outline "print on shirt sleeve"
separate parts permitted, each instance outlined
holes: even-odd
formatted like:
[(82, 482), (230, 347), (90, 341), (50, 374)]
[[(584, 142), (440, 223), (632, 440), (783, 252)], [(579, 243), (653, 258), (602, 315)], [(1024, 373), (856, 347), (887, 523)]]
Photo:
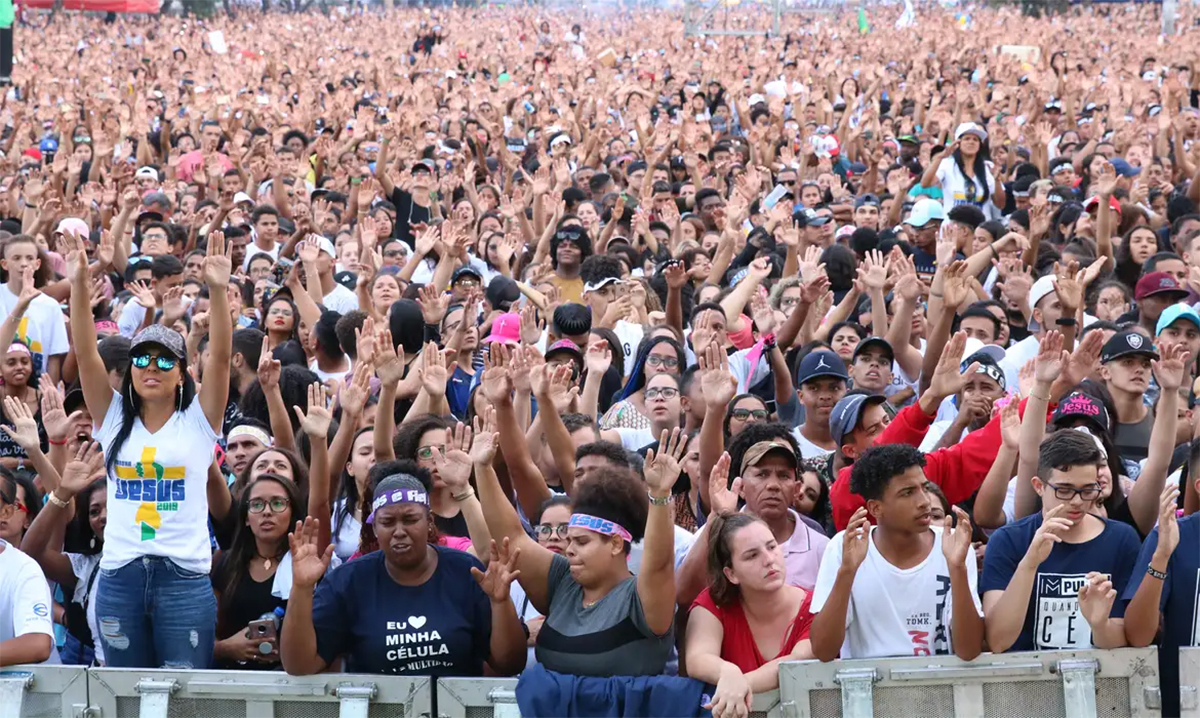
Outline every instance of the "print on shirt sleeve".
[(155, 539), (163, 521), (163, 513), (178, 512), (180, 503), (186, 499), (185, 486), (185, 466), (164, 466), (155, 460), (156, 447), (145, 446), (139, 462), (133, 464), (117, 460), (115, 468), (116, 479), (115, 500), (139, 503), (134, 519), (135, 525), (139, 528), (142, 541), (151, 541)]
[(1037, 573), (1035, 599), (1037, 603), (1035, 615), (1034, 636), (1034, 650), (1053, 649), (1090, 648), (1092, 644), (1091, 628), (1083, 616), (1079, 606), (1078, 593), (1087, 582), (1086, 573), (1075, 574)]

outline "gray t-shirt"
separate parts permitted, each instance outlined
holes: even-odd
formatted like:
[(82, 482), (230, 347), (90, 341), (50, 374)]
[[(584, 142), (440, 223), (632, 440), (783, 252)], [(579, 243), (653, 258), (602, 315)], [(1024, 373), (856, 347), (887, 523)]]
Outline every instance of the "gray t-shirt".
[(631, 577), (620, 584), (595, 604), (585, 608), (583, 604), (583, 588), (570, 576), (569, 561), (564, 556), (554, 556), (548, 577), (550, 611), (539, 634), (536, 650), (537, 660), (550, 670), (566, 674), (604, 677), (654, 675), (662, 674), (673, 644), (673, 627), (661, 636), (655, 635), (647, 625), (641, 601), (636, 590), (636, 577)]

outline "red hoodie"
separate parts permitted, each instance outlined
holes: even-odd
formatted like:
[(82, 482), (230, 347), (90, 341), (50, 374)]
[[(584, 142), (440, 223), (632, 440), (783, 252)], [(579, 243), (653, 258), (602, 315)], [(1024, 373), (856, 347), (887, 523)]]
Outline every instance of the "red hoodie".
[[(950, 504), (956, 504), (968, 499), (977, 491), (989, 472), (1002, 442), (999, 418), (997, 414), (981, 429), (971, 433), (955, 445), (925, 454), (926, 464), (924, 471), (927, 478), (941, 488)], [(919, 447), (936, 416), (927, 416), (916, 403), (901, 410), (875, 440), (874, 445), (901, 443)], [(835, 529), (844, 530), (856, 510), (867, 503), (861, 496), (851, 493), (849, 486), (852, 467), (848, 466), (841, 469), (830, 490), (830, 498)], [(1021, 402), (1020, 411), (1023, 416), (1025, 401)]]

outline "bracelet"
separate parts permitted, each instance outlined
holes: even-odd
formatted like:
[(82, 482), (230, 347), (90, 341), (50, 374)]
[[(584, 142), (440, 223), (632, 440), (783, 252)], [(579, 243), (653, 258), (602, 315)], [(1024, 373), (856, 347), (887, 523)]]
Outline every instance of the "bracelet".
[(1043, 401), (1049, 402), (1049, 396), (1043, 397), (1039, 396), (1032, 392), (1030, 394), (1030, 398), (1034, 398)]
[(938, 293), (934, 292), (931, 289), (930, 294), (930, 296), (941, 299), (945, 297), (942, 293)]
[(52, 439), (48, 439), (48, 443), (51, 445), (55, 445), (62, 446), (68, 443), (66, 439), (60, 441), (56, 441)]
[(1077, 325), (1077, 320), (1073, 317), (1062, 317), (1056, 320), (1056, 325), (1066, 327), (1073, 327)]
[(65, 501), (58, 497), (55, 490), (50, 492), (47, 496), (47, 501), (57, 507), (65, 509), (69, 506), (69, 500)]
[(670, 502), (671, 497), (670, 494), (662, 497), (655, 497), (651, 492), (647, 491), (650, 504), (654, 506), (667, 506)]
[(1167, 574), (1156, 570), (1152, 566), (1148, 565), (1147, 568), (1147, 574), (1152, 577), (1160, 580), (1164, 580), (1167, 578)]
[(457, 502), (462, 502), (469, 499), (475, 496), (474, 490), (469, 489), (461, 494), (453, 495), (452, 494), (452, 498)]

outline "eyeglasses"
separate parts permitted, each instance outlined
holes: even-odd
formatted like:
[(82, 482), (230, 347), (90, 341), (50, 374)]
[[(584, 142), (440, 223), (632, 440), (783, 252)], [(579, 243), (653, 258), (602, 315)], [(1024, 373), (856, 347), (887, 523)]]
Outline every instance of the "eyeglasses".
[(255, 514), (263, 513), (269, 507), (272, 514), (278, 514), (283, 512), (288, 509), (290, 503), (288, 499), (281, 497), (276, 497), (269, 500), (259, 499), (251, 499), (248, 508), (250, 513)]
[(666, 400), (673, 399), (679, 395), (679, 390), (674, 387), (663, 387), (659, 388), (654, 388), (646, 389), (644, 397), (648, 400), (653, 400), (661, 397)]
[(1095, 484), (1081, 488), (1077, 488), (1069, 486), (1057, 485), (1046, 482), (1046, 485), (1053, 489), (1055, 498), (1061, 501), (1071, 501), (1077, 494), (1084, 502), (1092, 502), (1099, 498), (1101, 491), (1099, 484)]
[(160, 355), (155, 357), (148, 354), (139, 354), (131, 357), (131, 364), (138, 369), (146, 369), (150, 364), (152, 359), (154, 360), (158, 369), (163, 372), (172, 371), (176, 366), (179, 360), (174, 357)]
[(736, 409), (730, 414), (733, 419), (744, 422), (752, 418), (756, 421), (765, 421), (768, 415), (767, 411), (762, 410)]
[(569, 525), (566, 523), (561, 523), (557, 524), (540, 524), (534, 527), (539, 539), (548, 540), (552, 535), (564, 540), (567, 538)]
[(434, 458), (434, 449), (437, 449), (440, 454), (445, 455), (446, 449), (444, 443), (439, 445), (431, 445), (418, 447), (417, 452), (417, 458), (425, 460), (430, 460)]
[(456, 281), (455, 284), (461, 286), (468, 287), (472, 287), (479, 286), (480, 283), (478, 279), (471, 277), (463, 277)]
[(656, 355), (647, 355), (646, 364), (653, 367), (657, 367), (661, 366), (670, 369), (678, 368), (679, 360), (675, 357), (664, 357)]

